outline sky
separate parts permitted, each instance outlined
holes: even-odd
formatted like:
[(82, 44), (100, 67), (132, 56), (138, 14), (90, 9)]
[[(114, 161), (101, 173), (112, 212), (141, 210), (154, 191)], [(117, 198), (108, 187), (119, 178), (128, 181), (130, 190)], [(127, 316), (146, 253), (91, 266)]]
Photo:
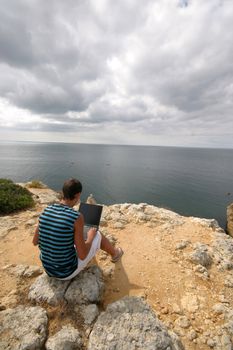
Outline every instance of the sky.
[(141, 1), (129, 0), (0, 0), (0, 141), (35, 141), (147, 145), (233, 148), (233, 0), (145, 0)]

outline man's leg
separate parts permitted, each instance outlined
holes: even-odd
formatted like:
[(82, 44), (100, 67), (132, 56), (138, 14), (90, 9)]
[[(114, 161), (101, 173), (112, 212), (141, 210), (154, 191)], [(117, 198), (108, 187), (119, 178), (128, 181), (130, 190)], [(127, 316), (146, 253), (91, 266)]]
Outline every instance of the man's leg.
[(116, 253), (116, 249), (114, 247), (106, 237), (102, 234), (100, 235), (102, 236), (100, 248), (106, 252), (113, 257)]
[(101, 242), (100, 248), (109, 254), (112, 258), (112, 262), (117, 262), (123, 254), (123, 252), (121, 248), (115, 248), (105, 236), (101, 234), (102, 237)]

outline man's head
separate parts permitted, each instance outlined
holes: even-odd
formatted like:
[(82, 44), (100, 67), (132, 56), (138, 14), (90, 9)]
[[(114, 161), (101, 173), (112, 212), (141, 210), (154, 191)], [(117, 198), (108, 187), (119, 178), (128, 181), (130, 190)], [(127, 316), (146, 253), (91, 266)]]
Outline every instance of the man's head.
[(62, 191), (63, 193), (63, 198), (69, 200), (74, 200), (77, 194), (81, 194), (82, 190), (82, 185), (80, 181), (76, 179), (72, 178), (67, 180), (64, 183)]

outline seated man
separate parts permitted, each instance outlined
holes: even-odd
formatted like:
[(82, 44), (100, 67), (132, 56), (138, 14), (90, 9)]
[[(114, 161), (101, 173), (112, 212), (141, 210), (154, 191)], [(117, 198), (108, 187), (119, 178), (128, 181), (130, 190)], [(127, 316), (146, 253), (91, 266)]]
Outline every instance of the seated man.
[(83, 185), (76, 179), (68, 179), (63, 186), (63, 198), (60, 203), (52, 204), (45, 208), (39, 219), (39, 223), (36, 229), (33, 239), (33, 245), (39, 245), (41, 261), (46, 272), (49, 276), (64, 280), (69, 280), (76, 276), (89, 262), (95, 255), (98, 250), (101, 249), (108, 253), (111, 257), (111, 261), (115, 263), (122, 257), (123, 253), (122, 248), (114, 248), (106, 237), (102, 235), (99, 231), (93, 228), (88, 231), (86, 240), (84, 240), (83, 230), (84, 226), (84, 219), (82, 214), (72, 208), (79, 202)]

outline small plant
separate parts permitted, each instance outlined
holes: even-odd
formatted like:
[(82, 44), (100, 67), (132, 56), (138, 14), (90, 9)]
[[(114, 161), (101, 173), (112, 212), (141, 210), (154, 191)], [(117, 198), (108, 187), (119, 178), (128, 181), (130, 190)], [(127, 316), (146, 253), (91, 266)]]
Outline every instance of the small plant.
[(12, 181), (8, 179), (0, 179), (0, 214), (7, 214), (23, 209), (29, 208), (35, 205), (32, 197), (32, 195), (27, 189), (22, 187), (22, 186), (16, 184)]
[(26, 185), (28, 188), (36, 188), (41, 189), (46, 187), (41, 181), (37, 180), (33, 180)]

